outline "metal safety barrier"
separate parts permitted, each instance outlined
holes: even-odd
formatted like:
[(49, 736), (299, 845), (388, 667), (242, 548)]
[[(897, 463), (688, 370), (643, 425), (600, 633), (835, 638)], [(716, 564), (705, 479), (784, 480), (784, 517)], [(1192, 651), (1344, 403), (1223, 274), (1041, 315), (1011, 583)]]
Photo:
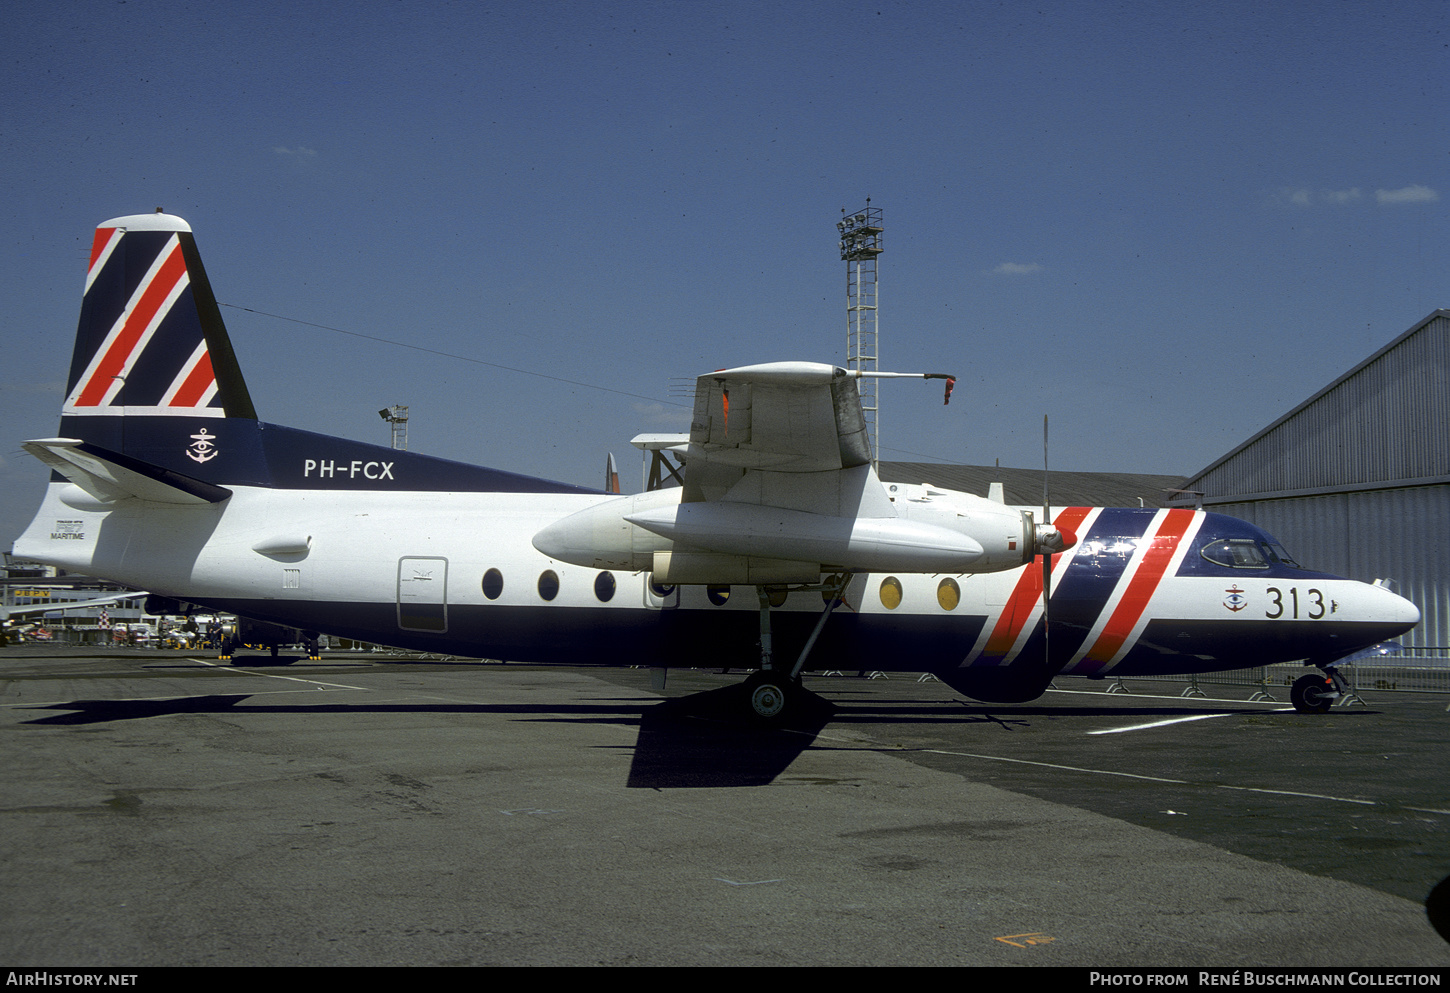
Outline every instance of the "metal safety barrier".
[[(1339, 664), (1338, 671), (1345, 676), (1352, 691), (1345, 702), (1364, 702), (1356, 699), (1360, 691), (1375, 692), (1450, 693), (1450, 647), (1418, 647), (1393, 654), (1386, 654)], [(1163, 683), (1184, 684), (1180, 697), (1205, 697), (1204, 686), (1239, 687), (1251, 691), (1250, 701), (1288, 700), (1288, 688), (1304, 674), (1316, 671), (1314, 667), (1293, 663), (1239, 670), (1182, 675), (1118, 677), (1103, 687), (1105, 693), (1133, 693), (1132, 683)]]

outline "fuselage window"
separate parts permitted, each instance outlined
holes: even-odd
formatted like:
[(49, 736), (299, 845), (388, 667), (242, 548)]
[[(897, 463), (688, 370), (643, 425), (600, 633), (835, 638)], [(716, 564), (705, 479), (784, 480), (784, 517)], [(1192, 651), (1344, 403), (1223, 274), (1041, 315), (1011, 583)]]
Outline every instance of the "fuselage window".
[(491, 568), (484, 575), (482, 581), (482, 591), (489, 600), (496, 600), (501, 595), (503, 588), (503, 578), (500, 571), (495, 568)]
[(1201, 550), (1202, 557), (1215, 564), (1237, 569), (1269, 569), (1269, 563), (1259, 543), (1252, 539), (1225, 538), (1210, 543)]
[(709, 586), (706, 591), (707, 597), (711, 603), (717, 606), (723, 605), (728, 601), (731, 590), (731, 586)]
[(784, 605), (788, 597), (789, 592), (786, 588), (780, 587), (772, 587), (767, 590), (768, 601), (771, 607), (780, 607)]
[(557, 596), (560, 586), (559, 576), (552, 570), (546, 570), (540, 576), (538, 582), (538, 592), (541, 598), (546, 601), (551, 601)]
[(661, 599), (669, 597), (674, 592), (675, 586), (663, 584), (653, 581), (651, 581), (649, 585), (650, 592), (655, 596)]
[(597, 599), (604, 603), (610, 601), (616, 592), (616, 583), (612, 573), (606, 571), (598, 574), (594, 583), (594, 591)]
[(903, 596), (903, 590), (901, 582), (895, 577), (887, 577), (882, 582), (880, 588), (880, 601), (888, 609), (895, 609), (901, 604)]
[(946, 578), (939, 583), (937, 591), (937, 598), (940, 606), (945, 610), (953, 610), (959, 605), (961, 597), (958, 583), (954, 579)]

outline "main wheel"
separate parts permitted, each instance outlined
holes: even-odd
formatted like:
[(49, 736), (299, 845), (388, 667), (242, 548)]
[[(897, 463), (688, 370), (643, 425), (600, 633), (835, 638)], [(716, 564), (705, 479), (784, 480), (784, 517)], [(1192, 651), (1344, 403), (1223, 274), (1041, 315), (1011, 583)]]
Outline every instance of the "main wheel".
[(760, 721), (773, 722), (779, 720), (788, 705), (790, 685), (788, 680), (773, 672), (762, 671), (757, 673), (748, 680), (746, 686), (752, 715)]
[(1299, 678), (1291, 687), (1291, 700), (1296, 712), (1322, 714), (1328, 712), (1337, 694), (1333, 680), (1328, 676), (1317, 674), (1309, 674)]

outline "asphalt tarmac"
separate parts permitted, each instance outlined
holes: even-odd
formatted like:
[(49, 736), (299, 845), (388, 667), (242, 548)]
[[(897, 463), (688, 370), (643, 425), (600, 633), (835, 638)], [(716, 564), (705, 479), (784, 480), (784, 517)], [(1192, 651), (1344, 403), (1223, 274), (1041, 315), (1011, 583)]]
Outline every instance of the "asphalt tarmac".
[(982, 706), (931, 680), (808, 677), (813, 695), (785, 729), (762, 730), (742, 717), (741, 676), (675, 669), (659, 694), (646, 670), (553, 669), (346, 653), (274, 666), (262, 654), (220, 664), (213, 655), (23, 646), (0, 650), (0, 962), (13, 966), (404, 965), (1414, 966), (1450, 966), (1450, 946), (1432, 928), (1423, 901), (1450, 870), (1450, 760), (1444, 697), (1384, 693), (1348, 710), (1303, 717), (1272, 703), (1176, 698), (1173, 684), (1136, 683), (1130, 697), (1077, 680), (1027, 706)]

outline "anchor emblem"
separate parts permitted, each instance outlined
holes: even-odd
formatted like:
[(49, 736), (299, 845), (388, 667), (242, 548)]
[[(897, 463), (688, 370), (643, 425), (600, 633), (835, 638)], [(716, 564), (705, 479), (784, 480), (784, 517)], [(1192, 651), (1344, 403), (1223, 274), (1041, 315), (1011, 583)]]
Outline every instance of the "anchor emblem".
[(187, 451), (189, 457), (199, 463), (205, 463), (219, 454), (219, 450), (214, 443), (216, 436), (209, 433), (206, 428), (202, 428), (199, 433), (190, 436), (194, 441)]

